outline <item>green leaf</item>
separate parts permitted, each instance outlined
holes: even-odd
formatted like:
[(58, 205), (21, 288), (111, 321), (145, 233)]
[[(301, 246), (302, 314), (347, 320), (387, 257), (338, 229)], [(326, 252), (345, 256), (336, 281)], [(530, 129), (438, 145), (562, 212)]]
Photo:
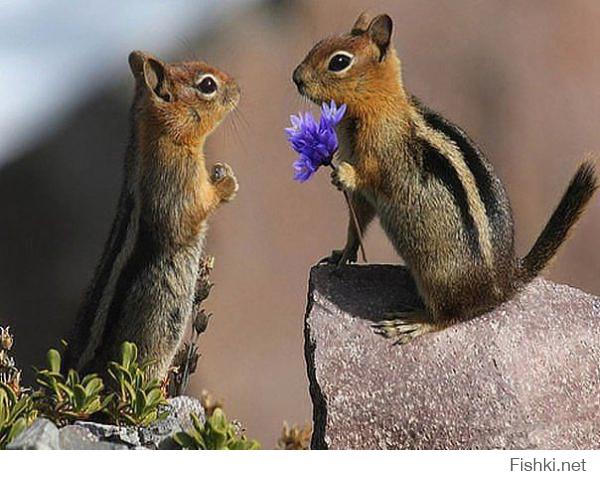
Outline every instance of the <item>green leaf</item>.
[(157, 388), (155, 388), (150, 391), (147, 396), (147, 403), (155, 407), (162, 403), (164, 399), (164, 396), (161, 390)]
[(137, 416), (141, 417), (144, 413), (145, 408), (147, 403), (147, 398), (145, 393), (142, 389), (137, 392), (137, 397), (135, 398), (134, 407), (134, 412), (135, 412)]
[(111, 375), (117, 382), (117, 383), (123, 380), (128, 380), (131, 384), (134, 380), (134, 379), (130, 371), (125, 368), (121, 365), (115, 364), (110, 367), (110, 371)]
[(101, 408), (102, 410), (106, 408), (109, 404), (115, 400), (116, 396), (116, 394), (115, 393), (111, 393), (105, 397), (101, 402)]
[(80, 409), (84, 408), (88, 397), (84, 388), (80, 384), (76, 384), (73, 389), (74, 397), (73, 399), (74, 403), (73, 407), (76, 409)]
[(198, 416), (195, 412), (191, 412), (190, 415), (194, 429), (200, 432), (204, 431), (204, 426), (200, 421), (199, 417)]
[(57, 392), (63, 392), (69, 399), (73, 399), (75, 395), (73, 389), (66, 385), (66, 384), (56, 382), (56, 388)]
[(129, 400), (132, 404), (134, 403), (137, 397), (137, 391), (133, 387), (126, 379), (121, 382), (121, 386), (125, 391), (128, 396)]
[(121, 363), (125, 368), (129, 368), (137, 359), (138, 353), (137, 347), (134, 343), (128, 342), (123, 342), (121, 349)]
[(61, 362), (61, 357), (59, 352), (55, 349), (50, 349), (47, 354), (47, 362), (50, 368), (50, 372), (58, 373), (60, 372)]
[(137, 419), (135, 418), (131, 415), (125, 412), (120, 412), (120, 418), (121, 418), (125, 420), (127, 424), (132, 425), (137, 425)]
[(226, 448), (225, 447), (227, 442), (227, 435), (223, 432), (213, 430), (211, 437), (212, 440), (214, 445), (213, 448), (217, 450), (221, 450)]
[(81, 380), (81, 384), (85, 386), (87, 386), (91, 380), (96, 379), (101, 378), (97, 375), (99, 374), (92, 373), (85, 375)]
[(169, 411), (165, 410), (160, 413), (157, 418), (159, 420), (164, 420), (168, 418), (169, 416)]
[(27, 426), (27, 421), (23, 418), (18, 418), (12, 425), (9, 430), (8, 437), (7, 435), (8, 440), (8, 443), (18, 436)]
[(180, 446), (184, 449), (194, 450), (199, 449), (205, 449), (204, 446), (195, 441), (196, 440), (185, 432), (178, 432), (173, 435), (174, 441)]
[(86, 395), (91, 396), (98, 395), (102, 391), (104, 387), (102, 379), (96, 376), (91, 378), (86, 382), (84, 380), (85, 387), (85, 391)]
[(156, 379), (153, 379), (148, 381), (147, 380), (145, 388), (146, 390), (155, 389), (160, 389), (161, 387), (161, 383), (160, 381)]
[(30, 407), (30, 402), (29, 402), (25, 399), (21, 399), (13, 404), (13, 406), (10, 412), (9, 419), (13, 420), (14, 419), (19, 417), (25, 413)]
[(67, 374), (67, 379), (66, 383), (70, 386), (73, 386), (79, 383), (79, 377), (78, 373), (74, 370), (70, 369)]
[(15, 393), (11, 387), (1, 382), (0, 383), (0, 393), (4, 395), (6, 398), (7, 403), (10, 404), (17, 402), (17, 397)]
[(225, 435), (227, 427), (227, 421), (226, 417), (224, 413), (220, 408), (216, 408), (211, 416), (208, 421), (212, 429), (220, 434)]

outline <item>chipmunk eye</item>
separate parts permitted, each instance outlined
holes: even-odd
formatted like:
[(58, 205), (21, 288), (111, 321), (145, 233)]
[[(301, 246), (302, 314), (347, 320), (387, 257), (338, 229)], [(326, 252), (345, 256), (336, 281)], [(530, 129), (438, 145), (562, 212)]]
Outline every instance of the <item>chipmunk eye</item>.
[(210, 95), (215, 93), (217, 91), (218, 87), (216, 80), (210, 75), (206, 75), (201, 77), (195, 87), (202, 93), (206, 95)]
[(346, 52), (336, 52), (331, 58), (328, 66), (328, 70), (334, 72), (341, 72), (349, 68), (351, 64), (353, 59), (352, 55)]

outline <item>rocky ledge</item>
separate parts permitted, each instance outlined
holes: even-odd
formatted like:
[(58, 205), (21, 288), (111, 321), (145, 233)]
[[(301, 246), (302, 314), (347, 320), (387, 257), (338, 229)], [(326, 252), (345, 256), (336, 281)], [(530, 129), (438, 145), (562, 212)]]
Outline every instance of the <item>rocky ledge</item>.
[(380, 319), (383, 312), (398, 310), (400, 305), (414, 303), (416, 299), (408, 273), (402, 266), (350, 266), (338, 272), (327, 266), (314, 267), (311, 271), (305, 327), (305, 350), (311, 395), (314, 407), (314, 432), (311, 448), (358, 449), (596, 449), (600, 448), (600, 299), (570, 287), (538, 279), (513, 299), (490, 313), (440, 332), (423, 336), (404, 346), (393, 346), (390, 341), (372, 333), (371, 321)]
[(168, 400), (168, 417), (147, 427), (134, 427), (109, 425), (92, 422), (80, 422), (60, 428), (50, 421), (44, 418), (38, 418), (28, 429), (24, 431), (7, 446), (7, 450), (53, 450), (57, 449), (72, 450), (115, 450), (148, 449), (175, 449), (176, 445), (171, 437), (175, 432), (191, 429), (190, 413), (194, 412), (204, 421), (204, 410), (199, 400), (191, 397), (180, 396)]

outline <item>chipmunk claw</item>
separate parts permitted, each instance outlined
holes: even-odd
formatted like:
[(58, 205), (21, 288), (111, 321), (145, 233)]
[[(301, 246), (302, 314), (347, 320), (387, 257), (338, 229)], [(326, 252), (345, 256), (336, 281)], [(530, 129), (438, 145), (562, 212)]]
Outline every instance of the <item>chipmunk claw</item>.
[(225, 177), (231, 170), (226, 164), (218, 163), (213, 166), (211, 174), (211, 179), (212, 183), (217, 183)]
[(330, 175), (331, 179), (331, 183), (340, 191), (341, 191), (345, 190), (339, 178), (338, 174), (337, 169), (333, 169)]
[(388, 312), (383, 314), (383, 320), (374, 322), (371, 326), (375, 333), (386, 338), (393, 340), (393, 345), (403, 345), (426, 333), (437, 330), (427, 319), (426, 313), (422, 310), (418, 308), (408, 306), (407, 310), (401, 311)]
[(318, 263), (319, 264), (335, 265), (338, 269), (350, 263), (355, 263), (357, 260), (357, 252), (346, 249), (341, 250), (333, 250), (330, 256), (322, 258)]

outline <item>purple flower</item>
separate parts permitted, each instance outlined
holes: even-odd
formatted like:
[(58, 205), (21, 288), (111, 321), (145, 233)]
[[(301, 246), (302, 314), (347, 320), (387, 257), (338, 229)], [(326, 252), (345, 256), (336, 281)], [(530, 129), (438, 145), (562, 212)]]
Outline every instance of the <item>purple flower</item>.
[(302, 183), (309, 179), (321, 166), (330, 164), (333, 156), (338, 148), (338, 139), (334, 128), (342, 119), (346, 111), (345, 103), (338, 108), (333, 100), (329, 105), (323, 103), (321, 110), (321, 116), (318, 123), (310, 112), (290, 116), (292, 127), (285, 129), (289, 142), (294, 150), (299, 154), (299, 158), (294, 162), (294, 180)]

